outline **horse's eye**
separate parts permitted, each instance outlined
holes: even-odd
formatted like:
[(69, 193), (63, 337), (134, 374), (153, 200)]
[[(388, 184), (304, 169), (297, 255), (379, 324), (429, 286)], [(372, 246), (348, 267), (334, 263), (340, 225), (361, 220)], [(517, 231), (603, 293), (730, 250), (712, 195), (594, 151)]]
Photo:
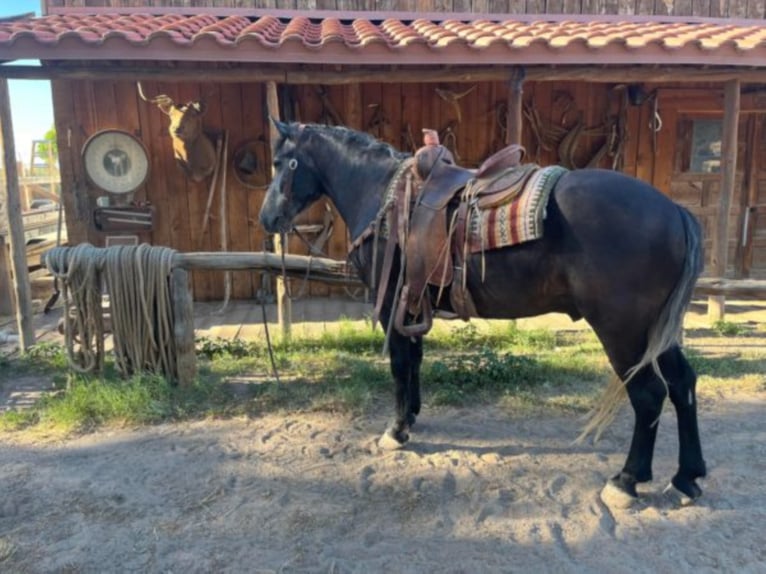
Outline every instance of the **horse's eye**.
[(281, 160), (274, 160), (273, 162), (273, 166), (275, 170), (279, 170), (281, 168), (282, 162)]

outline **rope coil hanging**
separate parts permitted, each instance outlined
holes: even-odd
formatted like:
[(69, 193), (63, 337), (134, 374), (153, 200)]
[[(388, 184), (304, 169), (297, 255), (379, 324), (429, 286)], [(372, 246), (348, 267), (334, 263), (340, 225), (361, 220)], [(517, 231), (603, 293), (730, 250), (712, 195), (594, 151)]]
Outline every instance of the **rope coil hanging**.
[[(115, 363), (125, 377), (142, 371), (160, 374), (168, 378), (177, 379), (177, 371), (174, 332), (174, 321), (169, 281), (175, 249), (146, 245), (97, 248), (87, 243), (72, 247), (57, 247), (48, 252), (45, 260), (47, 268), (61, 282), (64, 305), (65, 342), (70, 366), (75, 370), (83, 373), (101, 370), (103, 363), (105, 330), (101, 295), (106, 287), (110, 302)], [(79, 341), (75, 341), (74, 333), (79, 334)]]

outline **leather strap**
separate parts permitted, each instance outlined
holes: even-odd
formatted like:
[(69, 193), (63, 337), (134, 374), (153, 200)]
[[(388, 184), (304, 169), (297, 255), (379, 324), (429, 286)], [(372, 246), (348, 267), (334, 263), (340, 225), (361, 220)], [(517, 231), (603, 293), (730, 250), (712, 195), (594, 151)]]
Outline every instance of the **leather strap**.
[[(389, 282), (391, 273), (395, 250), (397, 243), (397, 235), (394, 231), (398, 223), (398, 212), (395, 206), (389, 211), (390, 221), (389, 219), (390, 229), (386, 243), (383, 260), (381, 274), (376, 286), (377, 291), (376, 302), (373, 312), (373, 325), (379, 321), (381, 312)], [(387, 326), (383, 325), (384, 332)]]

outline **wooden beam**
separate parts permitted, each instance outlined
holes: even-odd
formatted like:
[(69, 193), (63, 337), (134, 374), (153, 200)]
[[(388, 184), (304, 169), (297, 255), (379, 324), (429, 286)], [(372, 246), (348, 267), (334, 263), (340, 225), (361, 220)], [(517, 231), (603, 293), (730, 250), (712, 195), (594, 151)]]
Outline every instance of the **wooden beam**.
[[(283, 255), (263, 251), (261, 252), (177, 252), (172, 257), (172, 269), (182, 269), (186, 271), (199, 270), (233, 271), (250, 270), (266, 270), (274, 272), (281, 272), (283, 267), (288, 276), (311, 280), (361, 286), (361, 281), (354, 268), (345, 261), (322, 257), (287, 254)], [(95, 266), (101, 270), (105, 264), (107, 248), (94, 248), (90, 255)], [(46, 259), (49, 254), (61, 250), (68, 252), (74, 247), (65, 246), (51, 248), (41, 256), (41, 264), (46, 265)]]
[[(276, 282), (278, 318), (278, 322), (282, 330), (282, 334), (285, 339), (289, 339), (291, 334), (292, 310), (291, 305), (291, 301), (287, 293), (287, 286), (282, 278), (277, 277)], [(270, 117), (275, 120), (279, 120), (280, 116), (277, 86), (276, 81), (268, 81), (266, 86), (267, 90), (267, 110)], [(282, 243), (282, 236), (278, 234), (274, 236), (274, 245), (275, 253), (281, 256), (282, 254), (287, 252), (287, 245)], [(271, 150), (273, 150), (279, 138), (279, 133), (272, 121), (269, 121)], [(274, 173), (272, 167), (272, 180)]]
[(523, 116), (523, 85), (526, 74), (524, 67), (518, 67), (513, 70), (509, 84), (509, 88), (507, 108), (508, 108), (506, 123), (506, 144), (522, 144)]
[(173, 266), (189, 270), (201, 269), (225, 271), (264, 270), (281, 273), (283, 266), (288, 275), (305, 278), (307, 273), (309, 279), (316, 279), (320, 281), (345, 282), (346, 277), (349, 284), (360, 283), (358, 278), (347, 276), (355, 274), (345, 261), (320, 257), (271, 253), (260, 251), (253, 252), (239, 251), (231, 253), (224, 253), (217, 251), (211, 252), (177, 253), (173, 256)]
[[(497, 66), (442, 66), (409, 68), (380, 66), (360, 67), (343, 66), (332, 70), (262, 64), (222, 68), (194, 66), (172, 68), (143, 64), (132, 67), (118, 67), (101, 62), (90, 65), (48, 65), (40, 66), (0, 65), (0, 77), (11, 79), (72, 80), (86, 80), (186, 82), (203, 80), (213, 83), (258, 83), (271, 81), (287, 84), (314, 84), (337, 85), (360, 83), (417, 83), (509, 81), (511, 73), (508, 68)], [(766, 68), (724, 66), (711, 68), (684, 66), (608, 66), (568, 65), (564, 66), (526, 66), (526, 80), (538, 82), (551, 81), (586, 81), (594, 83), (656, 83), (722, 82), (738, 79), (743, 83), (766, 83)]]
[(11, 265), (16, 304), (16, 317), (20, 338), (20, 346), (22, 353), (26, 352), (35, 342), (30, 284), (26, 256), (26, 244), (22, 218), (14, 138), (8, 84), (7, 80), (0, 78), (0, 131), (6, 180), (6, 210), (11, 252)]
[[(724, 85), (724, 109), (721, 178), (721, 184), (718, 215), (713, 235), (712, 262), (711, 269), (713, 274), (719, 277), (724, 277), (726, 273), (728, 253), (730, 208), (736, 180), (738, 136), (741, 85), (739, 80), (731, 80)], [(725, 313), (725, 296), (710, 296), (708, 303), (708, 318), (712, 321), (723, 320)]]
[(744, 279), (739, 279), (735, 280), (722, 278), (699, 278), (695, 286), (694, 291), (694, 296), (725, 296), (751, 298), (766, 299), (766, 280)]

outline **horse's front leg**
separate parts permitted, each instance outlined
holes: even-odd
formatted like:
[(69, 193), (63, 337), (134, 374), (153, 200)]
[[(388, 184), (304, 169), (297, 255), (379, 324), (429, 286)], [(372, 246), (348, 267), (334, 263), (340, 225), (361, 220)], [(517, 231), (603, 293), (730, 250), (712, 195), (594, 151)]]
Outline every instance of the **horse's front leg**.
[[(402, 335), (392, 329), (389, 342), (390, 365), (395, 387), (395, 402), (396, 410), (395, 419), (390, 423), (380, 440), (380, 447), (392, 449), (401, 448), (409, 439), (409, 430), (414, 421), (416, 413), (412, 412), (415, 405), (419, 412), (419, 390), (413, 393), (413, 382), (418, 386), (419, 375), (413, 379), (413, 369), (414, 365), (412, 348), (414, 345), (410, 338)], [(417, 399), (418, 403), (413, 405), (413, 398)]]
[(417, 415), (420, 413), (421, 407), (420, 380), (420, 373), (423, 356), (423, 337), (412, 337), (410, 340), (410, 373), (409, 392), (410, 400), (408, 422), (410, 427), (415, 424)]

